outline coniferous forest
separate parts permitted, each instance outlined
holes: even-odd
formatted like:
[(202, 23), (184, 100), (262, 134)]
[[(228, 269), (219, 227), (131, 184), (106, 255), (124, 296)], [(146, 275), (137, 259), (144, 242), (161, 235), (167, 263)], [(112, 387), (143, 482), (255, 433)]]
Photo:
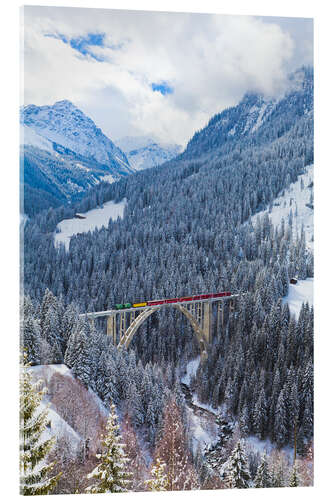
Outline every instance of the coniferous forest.
[[(102, 182), (61, 205), (62, 200), (52, 203), (38, 191), (36, 204), (29, 194), (25, 205), (30, 216), (21, 226), (22, 256), (21, 336), (24, 394), (21, 401), (21, 490), (22, 494), (71, 493), (311, 486), (313, 481), (313, 346), (314, 308), (304, 302), (298, 316), (292, 313), (286, 301), (291, 278), (302, 280), (313, 277), (313, 254), (306, 242), (306, 228), (297, 226), (297, 214), (291, 210), (287, 218), (274, 225), (269, 215), (277, 197), (283, 195), (314, 162), (313, 143), (313, 68), (299, 69), (303, 82), (271, 106), (270, 116), (250, 134), (247, 129), (249, 110), (263, 98), (247, 93), (239, 104), (214, 116), (203, 129), (195, 133), (182, 154), (160, 166), (127, 175), (112, 183)], [(200, 346), (187, 318), (174, 308), (163, 307), (140, 326), (128, 349), (118, 349), (107, 334), (105, 317), (92, 322), (83, 314), (113, 309), (114, 304), (192, 295), (225, 290), (239, 295), (232, 309), (225, 306), (223, 322), (219, 324), (215, 305), (212, 310), (212, 339), (205, 359), (200, 358)], [(72, 236), (68, 248), (53, 241), (59, 222), (113, 201), (117, 203), (126, 199), (124, 217), (109, 221), (108, 226)], [(71, 427), (73, 438), (53, 436), (53, 426), (43, 412), (34, 429), (28, 424), (44, 400)], [(192, 360), (197, 360), (197, 367), (185, 384), (184, 377)], [(42, 433), (52, 433), (44, 447), (36, 444)], [(250, 444), (255, 441), (268, 444), (264, 454)], [(210, 435), (210, 440), (199, 440), (196, 427)], [(34, 379), (34, 374), (41, 375), (43, 390)], [(48, 464), (36, 471), (36, 463)]]

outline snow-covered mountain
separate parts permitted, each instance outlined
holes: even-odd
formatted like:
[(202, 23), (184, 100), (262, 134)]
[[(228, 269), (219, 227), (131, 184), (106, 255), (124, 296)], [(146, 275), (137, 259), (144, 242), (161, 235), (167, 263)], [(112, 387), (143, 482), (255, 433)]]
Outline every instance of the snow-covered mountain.
[(93, 121), (69, 101), (65, 100), (57, 102), (52, 106), (41, 106), (29, 105), (22, 107), (20, 111), (21, 133), (21, 152), (22, 182), (24, 182), (25, 208), (26, 213), (33, 213), (49, 206), (57, 206), (81, 195), (93, 186), (102, 181), (111, 182), (134, 172), (124, 152), (119, 148), (97, 127)]
[(162, 143), (153, 137), (145, 136), (139, 136), (135, 137), (124, 137), (114, 142), (126, 153), (130, 166), (136, 170), (141, 170), (157, 166), (177, 156), (181, 151), (181, 145)]
[(238, 105), (226, 109), (212, 117), (207, 126), (194, 134), (182, 155), (183, 159), (196, 158), (200, 155), (219, 151), (220, 155), (231, 151), (239, 141), (243, 141), (243, 146), (261, 146), (282, 135), (294, 125), (299, 118), (311, 114), (313, 110), (313, 68), (302, 68), (290, 75), (288, 88), (284, 94), (275, 98), (269, 98), (256, 93), (247, 93)]
[(21, 112), (21, 121), (38, 135), (46, 139), (52, 143), (56, 143), (73, 152), (84, 157), (95, 160), (97, 163), (107, 165), (114, 162), (119, 164), (119, 169), (131, 173), (126, 156), (120, 149), (116, 147), (110, 139), (104, 135), (102, 131), (96, 126), (94, 122), (68, 100), (64, 100), (55, 103), (53, 106), (40, 106), (30, 105), (24, 106)]

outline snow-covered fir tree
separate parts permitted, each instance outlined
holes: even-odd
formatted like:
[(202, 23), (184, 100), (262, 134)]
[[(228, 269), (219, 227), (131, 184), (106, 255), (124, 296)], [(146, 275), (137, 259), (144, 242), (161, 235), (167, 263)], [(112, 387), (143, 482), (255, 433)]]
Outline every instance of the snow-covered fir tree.
[(281, 447), (286, 444), (288, 437), (288, 426), (286, 404), (285, 395), (285, 391), (286, 390), (282, 389), (278, 398), (276, 409), (274, 428), (275, 439), (277, 443)]
[(166, 491), (168, 483), (167, 475), (165, 473), (166, 464), (157, 457), (155, 463), (153, 464), (150, 472), (151, 478), (146, 481), (145, 482), (149, 491)]
[(20, 490), (22, 495), (33, 495), (46, 494), (51, 493), (62, 473), (52, 476), (52, 470), (55, 464), (47, 462), (47, 458), (55, 443), (55, 438), (47, 439), (43, 438), (43, 433), (49, 423), (48, 418), (48, 410), (42, 408), (41, 402), (46, 390), (41, 390), (40, 382), (34, 383), (31, 374), (26, 363), (27, 356), (26, 353), (21, 367), (20, 390)]
[(31, 364), (40, 364), (40, 327), (36, 319), (32, 315), (32, 314), (28, 312), (24, 314), (22, 319), (21, 330), (21, 345), (24, 349), (27, 355), (27, 361)]
[(95, 482), (85, 490), (90, 493), (111, 493), (128, 491), (131, 481), (131, 475), (128, 469), (128, 459), (124, 450), (124, 445), (121, 438), (115, 406), (111, 402), (110, 409), (110, 414), (107, 421), (106, 430), (105, 434), (102, 438), (101, 443), (103, 449), (101, 453), (96, 455), (99, 461), (99, 463), (91, 473), (87, 477)]
[(261, 462), (259, 466), (254, 480), (254, 484), (255, 488), (268, 488), (272, 486), (272, 479), (271, 475), (267, 461), (267, 456), (265, 452), (262, 457)]
[(244, 442), (242, 439), (238, 441), (227, 462), (224, 471), (224, 478), (226, 485), (230, 488), (247, 488), (251, 487), (251, 478), (248, 466), (248, 463), (244, 447)]

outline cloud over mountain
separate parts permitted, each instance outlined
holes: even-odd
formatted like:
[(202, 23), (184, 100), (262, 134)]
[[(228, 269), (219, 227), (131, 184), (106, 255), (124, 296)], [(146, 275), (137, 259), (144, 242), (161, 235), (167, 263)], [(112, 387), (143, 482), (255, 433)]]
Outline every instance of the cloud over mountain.
[[(160, 140), (185, 144), (195, 130), (205, 125), (211, 115), (224, 108), (236, 104), (246, 91), (258, 91), (269, 95), (278, 93), (283, 89), (290, 66), (298, 53), (297, 67), (308, 59), (313, 46), (304, 43), (300, 52), (299, 39), (292, 37), (293, 31), (273, 18), (263, 20), (255, 17), (199, 14), (183, 14), (135, 11), (41, 7), (25, 7), (25, 103), (48, 104), (65, 98), (71, 100), (94, 119), (107, 135), (117, 138), (127, 135), (157, 135)], [(301, 26), (306, 20), (293, 20)]]

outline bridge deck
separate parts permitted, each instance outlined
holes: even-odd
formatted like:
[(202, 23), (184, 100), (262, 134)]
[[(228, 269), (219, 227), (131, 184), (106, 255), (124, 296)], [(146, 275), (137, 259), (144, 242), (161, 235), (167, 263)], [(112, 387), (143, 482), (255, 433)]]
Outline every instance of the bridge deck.
[(137, 307), (128, 308), (120, 309), (113, 309), (104, 311), (85, 313), (78, 315), (81, 317), (96, 318), (101, 317), (110, 316), (116, 313), (126, 312), (130, 312), (147, 309), (158, 309), (162, 307), (180, 305), (194, 304), (197, 303), (210, 302), (228, 300), (235, 298), (239, 296), (239, 294), (234, 294), (229, 296), (212, 298), (197, 300), (188, 301), (180, 302), (168, 303), (156, 305)]

